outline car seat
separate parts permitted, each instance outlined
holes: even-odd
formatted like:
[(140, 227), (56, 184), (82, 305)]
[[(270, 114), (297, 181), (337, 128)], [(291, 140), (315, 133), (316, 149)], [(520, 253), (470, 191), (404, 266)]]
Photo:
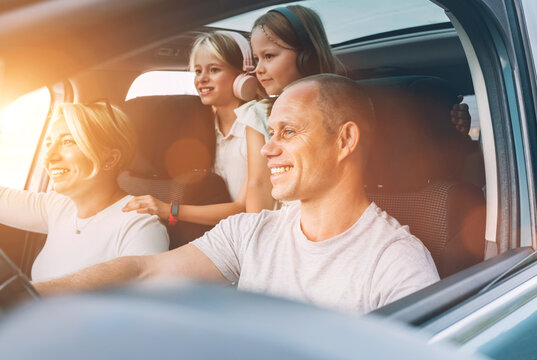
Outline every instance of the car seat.
[[(132, 195), (151, 195), (165, 202), (176, 200), (181, 204), (203, 205), (230, 201), (230, 197), (223, 179), (212, 172), (215, 155), (215, 143), (214, 118), (211, 108), (202, 104), (198, 96), (186, 95), (172, 95), (168, 96), (148, 96), (131, 99), (124, 104), (123, 109), (133, 122), (138, 136), (137, 152), (129, 167), (119, 178), (120, 187)], [(170, 249), (180, 246), (200, 236), (212, 227), (179, 221), (174, 227), (168, 227), (170, 238)]]
[(404, 225), (425, 244), (431, 253), (442, 278), (484, 260), (485, 200), (481, 188), (465, 181), (464, 169), (466, 158), (475, 148), (471, 143), (471, 139), (457, 131), (451, 122), (449, 113), (456, 100), (457, 94), (448, 82), (440, 78), (425, 76), (406, 76), (357, 81), (371, 98), (375, 111), (375, 134), (365, 167), (365, 187), (369, 198)]

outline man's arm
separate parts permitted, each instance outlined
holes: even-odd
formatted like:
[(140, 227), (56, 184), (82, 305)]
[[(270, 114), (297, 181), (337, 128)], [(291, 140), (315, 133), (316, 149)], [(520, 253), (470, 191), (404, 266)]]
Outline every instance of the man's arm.
[(207, 256), (194, 245), (188, 244), (174, 250), (159, 254), (147, 256), (136, 256), (122, 257), (86, 268), (78, 272), (61, 278), (34, 284), (40, 294), (47, 295), (56, 293), (75, 292), (106, 288), (129, 281), (140, 280), (161, 277), (185, 277), (214, 282), (229, 282)]
[(417, 291), (439, 280), (439, 277), (434, 262), (427, 248), (417, 239), (412, 237), (407, 237), (409, 238), (396, 241), (386, 248), (378, 261), (372, 281), (371, 290), (373, 308), (375, 308), (386, 305), (401, 298)]

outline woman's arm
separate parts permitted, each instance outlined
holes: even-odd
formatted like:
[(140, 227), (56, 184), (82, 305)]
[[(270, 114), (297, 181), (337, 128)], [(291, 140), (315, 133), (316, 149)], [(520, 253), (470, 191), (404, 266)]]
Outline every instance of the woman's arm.
[(47, 206), (47, 201), (61, 207), (66, 199), (62, 198), (55, 199), (54, 196), (60, 197), (54, 193), (40, 193), (0, 187), (0, 223), (23, 230), (44, 233), (48, 233), (48, 218), (50, 215)]
[(261, 155), (261, 149), (265, 143), (265, 139), (264, 135), (248, 126), (246, 131), (247, 141), (248, 165), (248, 179), (246, 195), (246, 212), (259, 212), (264, 209), (273, 209), (274, 205), (274, 200), (271, 195), (272, 187), (270, 180), (270, 171), (267, 166), (267, 159)]

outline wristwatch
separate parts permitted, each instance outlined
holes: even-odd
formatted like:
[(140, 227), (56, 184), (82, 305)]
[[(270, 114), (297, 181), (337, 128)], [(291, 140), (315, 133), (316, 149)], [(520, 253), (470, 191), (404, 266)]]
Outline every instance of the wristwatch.
[(168, 223), (170, 226), (174, 226), (177, 223), (178, 219), (179, 203), (176, 201), (172, 201), (170, 205), (170, 214), (168, 218)]

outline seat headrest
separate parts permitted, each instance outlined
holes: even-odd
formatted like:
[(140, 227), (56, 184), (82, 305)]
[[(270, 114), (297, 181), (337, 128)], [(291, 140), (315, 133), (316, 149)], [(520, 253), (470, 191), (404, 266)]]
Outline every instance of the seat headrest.
[(365, 183), (367, 187), (382, 187), (397, 191), (407, 191), (418, 188), (432, 180), (450, 180), (460, 172), (464, 145), (467, 140), (465, 136), (458, 132), (450, 119), (450, 110), (457, 101), (457, 94), (448, 82), (440, 78), (425, 76), (403, 76), (358, 81), (366, 93), (370, 96), (374, 106), (376, 121), (376, 133), (369, 154), (366, 166)]
[(214, 118), (211, 108), (202, 104), (198, 96), (188, 95), (172, 95), (170, 96), (150, 96), (134, 98), (124, 103), (124, 110), (134, 124), (138, 135), (138, 145), (135, 157), (128, 170), (136, 176), (158, 178), (175, 178), (192, 169), (211, 169), (214, 163), (215, 151), (215, 143)]

